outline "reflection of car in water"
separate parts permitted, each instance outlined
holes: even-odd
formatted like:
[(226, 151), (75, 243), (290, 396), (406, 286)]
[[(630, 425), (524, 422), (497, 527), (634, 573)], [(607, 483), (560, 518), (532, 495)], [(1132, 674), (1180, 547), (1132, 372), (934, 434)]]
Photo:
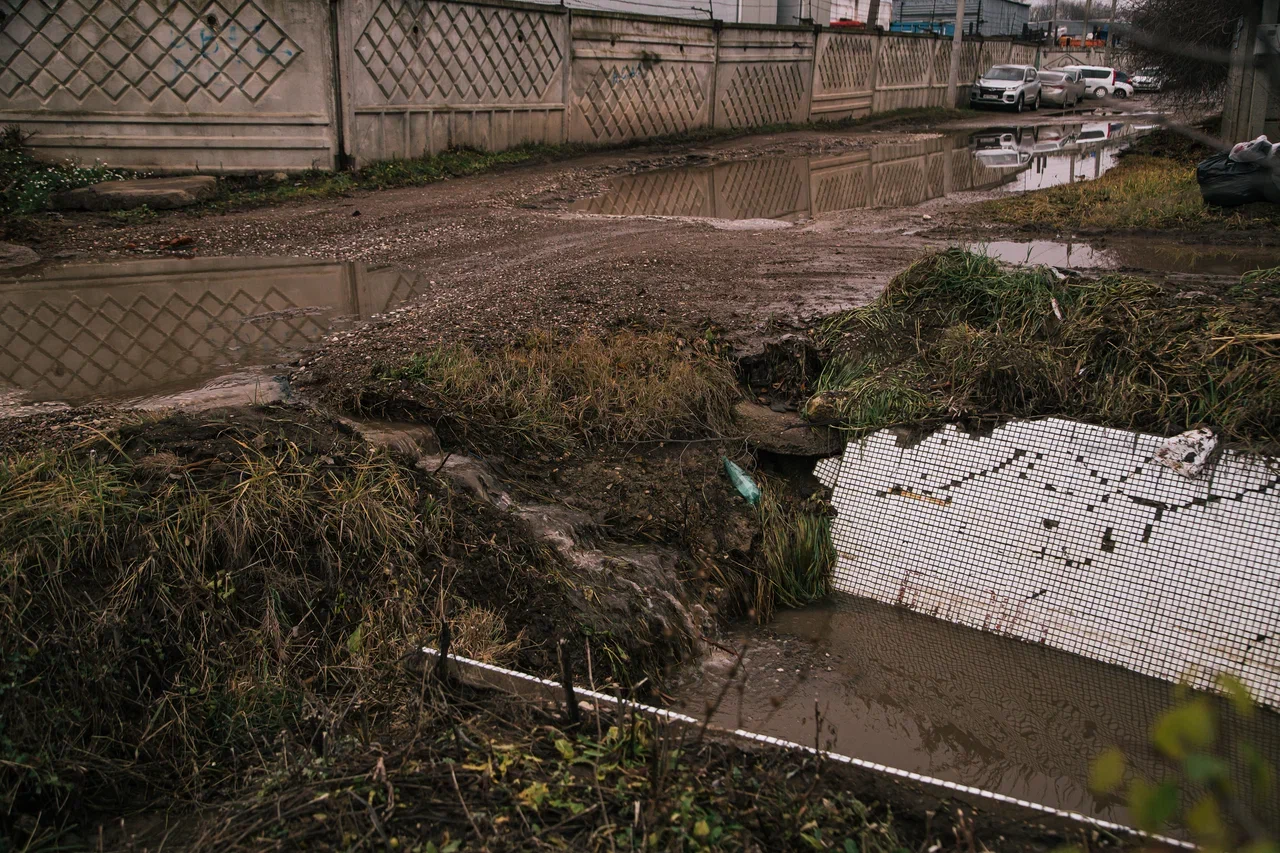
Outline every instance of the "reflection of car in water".
[(1028, 143), (1032, 142), (1035, 128), (1012, 127), (998, 128), (985, 129), (971, 134), (968, 145), (979, 161), (991, 168), (1016, 167), (1028, 163), (1031, 156), (1031, 148), (1024, 145), (1024, 139)]
[(1107, 141), (1122, 135), (1125, 128), (1124, 123), (1092, 123), (1083, 125), (1080, 131), (1078, 141), (1084, 143)]
[(980, 162), (989, 167), (996, 168), (1015, 167), (1029, 163), (1033, 155), (1059, 151), (1075, 142), (1081, 130), (1081, 125), (1055, 125), (1051, 126), (995, 128), (986, 129), (970, 134), (969, 147)]

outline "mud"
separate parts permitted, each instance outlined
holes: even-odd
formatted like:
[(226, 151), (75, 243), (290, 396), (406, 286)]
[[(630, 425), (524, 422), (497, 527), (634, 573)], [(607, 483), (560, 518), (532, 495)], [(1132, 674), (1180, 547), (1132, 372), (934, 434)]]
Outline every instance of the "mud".
[[(1089, 761), (1107, 746), (1120, 746), (1134, 767), (1152, 779), (1167, 777), (1173, 769), (1150, 747), (1150, 725), (1174, 703), (1175, 685), (1071, 654), (975, 630), (865, 599), (837, 596), (825, 606), (781, 612), (766, 630), (740, 630), (727, 641), (732, 651), (744, 653), (743, 671), (732, 676), (736, 655), (716, 649), (679, 693), (672, 707), (716, 724), (756, 731), (900, 768), (1123, 823), (1128, 816), (1120, 802), (1095, 797), (1088, 789)], [(1215, 699), (1220, 717), (1227, 721), (1228, 754), (1236, 741), (1247, 740), (1268, 755), (1280, 754), (1280, 715), (1266, 710), (1243, 722)]]

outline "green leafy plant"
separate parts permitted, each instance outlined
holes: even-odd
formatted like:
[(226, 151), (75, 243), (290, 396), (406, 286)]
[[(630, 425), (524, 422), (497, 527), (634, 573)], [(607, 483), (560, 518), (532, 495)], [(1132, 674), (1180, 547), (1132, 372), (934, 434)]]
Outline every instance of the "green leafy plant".
[[(1179, 687), (1180, 702), (1157, 718), (1150, 733), (1153, 748), (1177, 768), (1177, 775), (1155, 782), (1133, 773), (1123, 752), (1114, 746), (1101, 753), (1091, 764), (1090, 788), (1102, 796), (1123, 796), (1138, 827), (1149, 832), (1162, 832), (1177, 824), (1186, 828), (1202, 848), (1212, 851), (1247, 851), (1251, 853), (1280, 853), (1280, 847), (1254, 815), (1254, 809), (1274, 805), (1274, 770), (1251, 744), (1240, 742), (1231, 750), (1221, 732), (1221, 721), (1210, 697), (1192, 694), (1186, 687)], [(1248, 719), (1258, 712), (1246, 685), (1229, 674), (1220, 674), (1218, 684), (1236, 714)], [(1247, 788), (1239, 784), (1239, 778), (1248, 779)]]

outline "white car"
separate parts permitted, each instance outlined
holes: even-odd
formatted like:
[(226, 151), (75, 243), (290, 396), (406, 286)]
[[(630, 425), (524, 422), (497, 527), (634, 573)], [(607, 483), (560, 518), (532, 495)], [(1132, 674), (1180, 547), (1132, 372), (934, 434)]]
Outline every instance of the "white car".
[(970, 88), (970, 107), (985, 106), (1000, 106), (1009, 107), (1020, 113), (1025, 109), (1035, 110), (1040, 106), (1041, 86), (1037, 70), (1033, 66), (1017, 65), (997, 65), (988, 69)]
[(1138, 70), (1132, 77), (1130, 81), (1135, 91), (1140, 92), (1151, 92), (1158, 93), (1162, 91), (1164, 86), (1163, 73), (1157, 68), (1144, 68)]
[(1133, 95), (1133, 86), (1129, 81), (1127, 75), (1113, 68), (1098, 66), (1067, 66), (1067, 68), (1079, 71), (1085, 83), (1086, 96), (1099, 99), (1111, 96), (1118, 98), (1127, 98)]

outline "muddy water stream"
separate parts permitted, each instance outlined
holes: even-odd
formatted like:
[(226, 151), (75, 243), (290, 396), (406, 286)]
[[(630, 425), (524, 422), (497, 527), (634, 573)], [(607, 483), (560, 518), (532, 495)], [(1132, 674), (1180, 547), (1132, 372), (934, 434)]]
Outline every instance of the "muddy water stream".
[[(728, 640), (734, 649), (745, 650), (743, 671), (724, 689), (735, 658), (717, 650), (680, 692), (673, 707), (702, 719), (724, 693), (711, 719), (718, 725), (751, 730), (942, 779), (975, 786), (1048, 805), (1123, 822), (1127, 816), (1121, 804), (1096, 799), (1087, 788), (1089, 761), (1108, 745), (1123, 748), (1133, 767), (1153, 780), (1164, 777), (1170, 770), (1149, 746), (1150, 725), (1174, 700), (1174, 684), (1047, 647), (990, 634), (866, 599), (838, 595), (825, 605), (780, 613), (768, 629), (744, 629)], [(1226, 731), (1229, 743), (1243, 737), (1272, 756), (1280, 745), (1280, 715), (1264, 710), (1247, 723), (1232, 722)], [(1224, 720), (1232, 715), (1215, 699)]]
[(1004, 189), (1019, 191), (1096, 178), (1115, 165), (1120, 151), (1133, 139), (1149, 131), (1149, 125), (1100, 121), (1019, 127), (999, 127), (952, 133), (914, 142), (886, 142), (843, 153), (800, 157), (766, 157), (702, 166), (690, 166), (639, 173), (615, 179), (603, 194), (575, 202), (573, 209), (596, 214), (698, 217), (737, 220), (771, 219), (795, 222), (842, 210), (912, 206), (959, 191)]
[(421, 293), (427, 283), (411, 271), (295, 258), (199, 258), (56, 266), (0, 282), (0, 403), (10, 406), (37, 403), (127, 402), (139, 405), (184, 405), (204, 396), (215, 402), (250, 402), (280, 395), (277, 380), (255, 368), (278, 363), (333, 331), (388, 310)]

